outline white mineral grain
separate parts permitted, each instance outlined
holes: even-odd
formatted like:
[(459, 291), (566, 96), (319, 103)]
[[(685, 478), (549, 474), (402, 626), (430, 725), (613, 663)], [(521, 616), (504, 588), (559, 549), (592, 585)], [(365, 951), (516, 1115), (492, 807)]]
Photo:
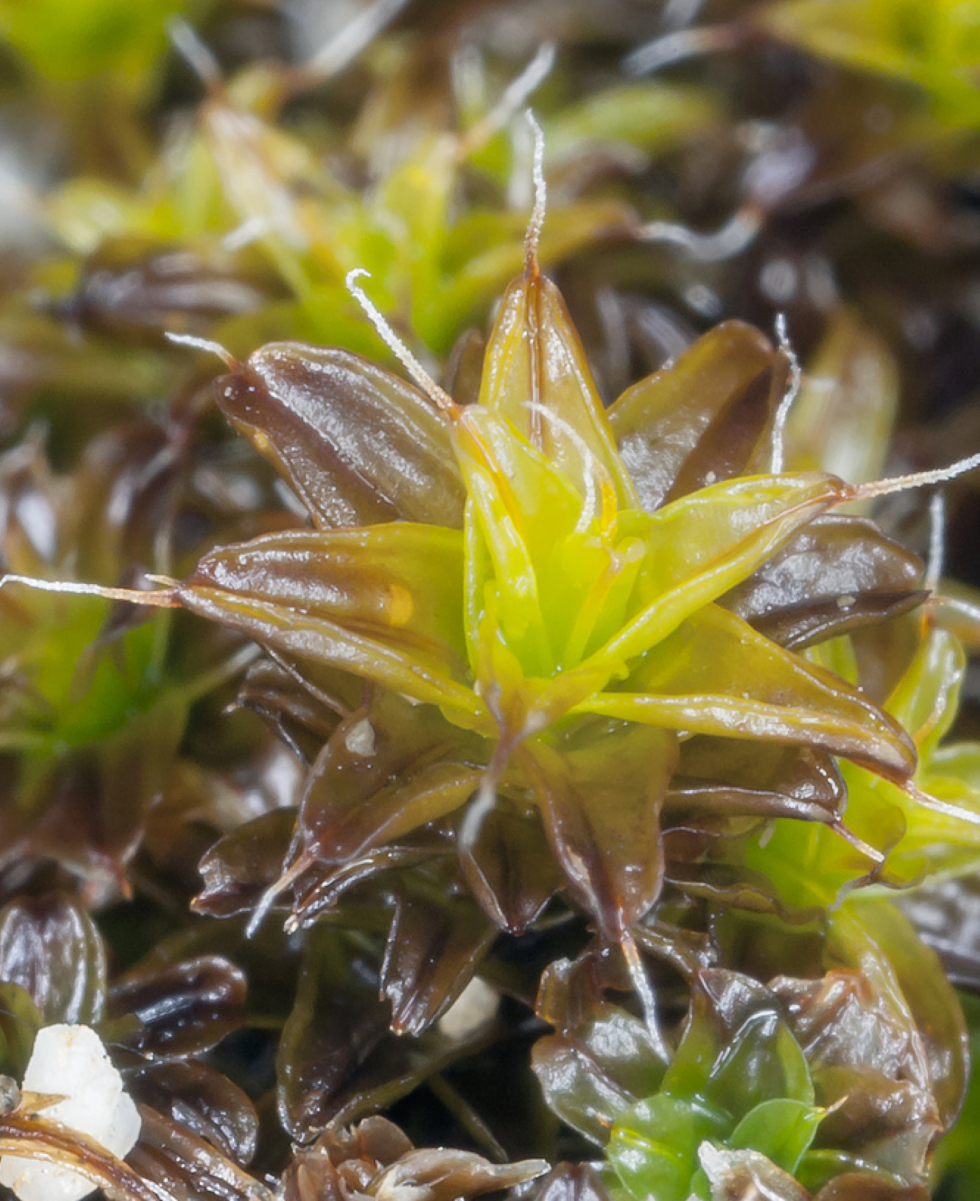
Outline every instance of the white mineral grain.
[[(65, 1098), (43, 1109), (43, 1117), (90, 1136), (110, 1153), (122, 1159), (133, 1147), (139, 1135), (140, 1120), (135, 1104), (124, 1091), (121, 1076), (113, 1066), (97, 1033), (87, 1026), (53, 1025), (39, 1030), (23, 1081), (23, 1090)], [(11, 1189), (21, 1201), (77, 1201), (93, 1192), (96, 1186), (77, 1173), (51, 1164), (12, 1155), (0, 1157), (0, 1183)]]

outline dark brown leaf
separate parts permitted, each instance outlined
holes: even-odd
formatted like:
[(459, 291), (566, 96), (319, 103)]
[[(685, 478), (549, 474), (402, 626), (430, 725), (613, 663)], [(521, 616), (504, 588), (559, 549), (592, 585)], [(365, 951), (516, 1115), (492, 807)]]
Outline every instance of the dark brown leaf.
[(338, 1125), (372, 1114), (393, 1104), (432, 1074), (472, 1051), (488, 1035), (478, 1031), (473, 1040), (444, 1038), (434, 1029), (418, 1040), (401, 1038), (389, 1032), (389, 1010), (378, 999), (377, 970), (369, 957), (351, 947), (342, 935), (321, 925), (308, 932), (295, 1006), (284, 1028), (277, 1058), (277, 1102), (281, 1121), (294, 1140), (307, 1142), (331, 1123)]
[(406, 872), (394, 889), (394, 911), (381, 977), (382, 994), (391, 1002), (391, 1029), (398, 1034), (419, 1035), (444, 1013), (471, 980), (497, 934), (497, 929), (479, 906), (457, 886), (453, 886), (448, 872), (413, 888), (414, 877)]
[(134, 1098), (213, 1146), (224, 1156), (243, 1166), (247, 1165), (255, 1154), (259, 1125), (255, 1107), (245, 1093), (221, 1073), (203, 1063), (193, 1062), (160, 1063), (135, 1073), (127, 1080), (127, 1087)]
[(470, 888), (489, 917), (501, 928), (514, 935), (522, 934), (541, 913), (550, 898), (562, 885), (562, 874), (549, 847), (538, 812), (505, 797), (499, 790), (493, 808), (479, 817), (471, 829), (469, 840), (460, 844), (460, 862)]
[(252, 355), (246, 365), (217, 383), (218, 402), (229, 421), (265, 455), (296, 490), (319, 527), (357, 526), (400, 518), (461, 528), (464, 492), (444, 425), (422, 393), (396, 376), (349, 352), (290, 343), (270, 343)]
[(265, 892), (280, 876), (293, 832), (297, 810), (290, 808), (276, 809), (240, 826), (214, 844), (201, 861), (199, 868), (204, 881), (204, 887), (191, 905), (195, 911), (217, 917), (228, 917), (251, 910)]
[(228, 960), (216, 955), (204, 955), (162, 966), (139, 967), (116, 981), (110, 990), (105, 1037), (117, 1041), (150, 1058), (178, 1059), (207, 1050), (241, 1025), (245, 1017), (246, 978), (243, 972)]
[(532, 738), (521, 749), (518, 756), (535, 790), (550, 842), (574, 893), (597, 918), (607, 939), (620, 942), (628, 926), (644, 915), (657, 898), (662, 878), (658, 813), (677, 755), (676, 736), (670, 731), (589, 717), (577, 721), (549, 742)]
[(798, 648), (908, 609), (923, 600), (923, 594), (915, 587), (922, 574), (922, 560), (882, 533), (871, 520), (837, 513), (818, 516), (749, 578), (722, 598), (720, 602), (772, 639), (789, 648)]
[(290, 1136), (304, 1143), (322, 1131), (336, 1112), (338, 1095), (386, 1034), (389, 1020), (386, 1010), (380, 1003), (374, 967), (352, 955), (337, 934), (320, 926), (308, 934), (294, 1007), (283, 1029), (277, 1057), (277, 1100), (280, 1118)]
[[(146, 1105), (139, 1107), (142, 1124), (140, 1138), (128, 1157), (131, 1167), (148, 1181), (164, 1189), (176, 1201), (274, 1201), (274, 1194), (263, 1183), (246, 1172), (212, 1145), (177, 1122)], [(145, 1186), (147, 1197), (159, 1198), (157, 1193)]]
[(621, 454), (645, 510), (652, 511), (665, 502), (708, 484), (739, 474), (752, 463), (768, 431), (787, 378), (787, 362), (756, 329), (733, 320), (717, 326), (688, 348), (672, 366), (665, 368), (628, 389), (608, 411)]
[(48, 894), (41, 897), (10, 901), (0, 912), (0, 980), (19, 984), (31, 995), (47, 1024), (60, 1023), (94, 1025), (101, 1019), (105, 1003), (106, 981), (106, 956), (102, 938), (87, 911), (65, 894)]

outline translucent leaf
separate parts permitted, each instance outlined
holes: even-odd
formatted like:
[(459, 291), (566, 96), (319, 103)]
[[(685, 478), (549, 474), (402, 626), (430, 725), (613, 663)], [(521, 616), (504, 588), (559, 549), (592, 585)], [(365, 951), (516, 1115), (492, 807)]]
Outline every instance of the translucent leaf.
[(121, 341), (139, 339), (154, 343), (166, 330), (203, 336), (219, 318), (260, 309), (267, 298), (260, 287), (241, 272), (235, 272), (231, 258), (124, 236), (105, 240), (85, 261), (72, 303), (75, 318), (81, 325)]
[(534, 789), (552, 847), (576, 895), (596, 915), (609, 939), (620, 940), (627, 927), (646, 913), (659, 895), (662, 873), (657, 816), (676, 758), (676, 739), (667, 731), (584, 717), (554, 738), (528, 740), (516, 754)]
[(277, 1102), (281, 1121), (292, 1137), (305, 1141), (324, 1128), (336, 1109), (336, 1099), (342, 1088), (384, 1037), (388, 1023), (387, 1013), (379, 1003), (376, 984), (367, 965), (354, 972), (334, 932), (315, 929), (308, 938), (301, 968), (295, 1004), (283, 1030), (277, 1054)]
[(269, 343), (251, 356), (245, 366), (218, 381), (218, 399), (225, 416), (281, 472), (307, 506), (319, 528), (364, 525), (397, 519), (461, 527), (464, 494), (445, 425), (429, 401), (415, 388), (394, 375), (349, 352), (289, 343)]
[(959, 125), (973, 125), (977, 116), (976, 97), (968, 76), (980, 57), (973, 7), (946, 0), (925, 9), (913, 0), (878, 0), (857, 6), (845, 0), (784, 0), (761, 9), (754, 17), (768, 31), (821, 56), (854, 69), (876, 73), (925, 88), (938, 100), (944, 118)]
[(638, 1103), (620, 1117), (613, 1129), (606, 1153), (621, 1182), (636, 1201), (689, 1201), (692, 1178), (697, 1167), (697, 1151), (703, 1141), (722, 1136), (726, 1128), (725, 1119), (705, 1104), (661, 1094)]
[(573, 1163), (561, 1162), (545, 1177), (536, 1196), (536, 1201), (611, 1201), (609, 1193), (595, 1168), (590, 1163)]
[(559, 472), (576, 483), (584, 496), (588, 477), (602, 476), (622, 507), (637, 507), (633, 486), (621, 460), (576, 331), (557, 287), (535, 270), (529, 270), (512, 283), (505, 294), (488, 343), (479, 399), (481, 405), (506, 417)]
[[(239, 688), (238, 701), (244, 707), (258, 713), (295, 752), (308, 763), (312, 762), (333, 733), (340, 721), (342, 710), (339, 704), (329, 706), (295, 675), (273, 661), (263, 658), (250, 666)], [(353, 707), (360, 703), (357, 697)]]
[(732, 1149), (705, 1144), (700, 1148), (699, 1157), (702, 1167), (695, 1178), (696, 1195), (706, 1197), (710, 1195), (705, 1187), (709, 1182), (711, 1201), (727, 1201), (731, 1198), (746, 1199), (752, 1197), (765, 1198), (765, 1201), (811, 1201), (810, 1195), (790, 1176), (763, 1154), (754, 1150)]
[(841, 483), (831, 477), (801, 475), (749, 477), (706, 487), (651, 514), (621, 515), (622, 537), (631, 532), (644, 543), (645, 554), (623, 627), (591, 658), (623, 660), (641, 654), (671, 633), (685, 618), (747, 578), (757, 567), (783, 546), (795, 531), (841, 500)]
[(852, 1172), (845, 1172), (828, 1183), (816, 1194), (815, 1201), (930, 1201), (930, 1191), (922, 1185), (908, 1185), (893, 1183), (883, 1179), (877, 1179), (868, 1173)]
[(651, 513), (665, 502), (712, 483), (745, 472), (766, 445), (770, 424), (787, 379), (787, 362), (757, 330), (738, 321), (724, 322), (701, 337), (671, 365), (628, 388), (609, 410), (608, 416), (624, 463), (629, 472), (643, 509)]
[(833, 675), (785, 651), (718, 606), (706, 606), (693, 614), (671, 635), (646, 654), (618, 692), (605, 692), (582, 706), (626, 719), (696, 732), (807, 745), (874, 765), (879, 771), (900, 778), (910, 775), (915, 765), (914, 750), (903, 730), (860, 693)]
[(669, 1095), (704, 1099), (720, 1112), (729, 1115), (733, 1125), (757, 1105), (777, 1097), (812, 1105), (814, 1096), (810, 1073), (803, 1051), (781, 1015), (775, 996), (745, 975), (711, 968), (701, 975), (700, 987), (693, 992), (691, 1010), (680, 1046), (664, 1078), (661, 1090)]
[(311, 534), (294, 530), (211, 552), (177, 591), (186, 608), (221, 622), (292, 657), (356, 672), (419, 700), (440, 702), (474, 716), (482, 708), (470, 690), (458, 682), (464, 672), (465, 654), (459, 599), (462, 589), (462, 538), (454, 531), (414, 524), (395, 524)]
[(787, 462), (796, 470), (824, 470), (856, 484), (883, 477), (885, 457), (898, 406), (899, 368), (885, 341), (850, 308), (835, 309), (825, 335), (808, 367), (786, 425), (785, 444)]
[(0, 980), (21, 985), (31, 996), (47, 1024), (94, 1025), (100, 1020), (105, 1003), (106, 981), (106, 954), (102, 938), (89, 914), (69, 897), (59, 894), (49, 895), (10, 901), (0, 912)]
[(823, 1115), (823, 1110), (803, 1102), (785, 1098), (774, 1097), (757, 1105), (739, 1122), (728, 1141), (732, 1148), (750, 1149), (761, 1153), (786, 1172), (793, 1173), (812, 1142)]
[(887, 709), (903, 724), (913, 739), (923, 760), (928, 761), (930, 754), (948, 731), (956, 715), (960, 687), (965, 669), (965, 653), (955, 636), (936, 626), (923, 639), (912, 662), (886, 702)]

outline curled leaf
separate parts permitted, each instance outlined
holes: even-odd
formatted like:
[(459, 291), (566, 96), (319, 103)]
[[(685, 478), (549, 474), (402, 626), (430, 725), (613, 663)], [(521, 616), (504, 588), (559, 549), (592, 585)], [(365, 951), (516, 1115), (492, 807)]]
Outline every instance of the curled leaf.
[(290, 343), (271, 343), (254, 353), (245, 365), (217, 382), (219, 404), (230, 421), (288, 479), (321, 529), (364, 525), (397, 519), (461, 527), (464, 493), (444, 426), (423, 394), (396, 376), (351, 353)]
[(104, 1008), (106, 988), (106, 954), (102, 938), (90, 915), (69, 897), (61, 894), (49, 894), (38, 898), (25, 898), (9, 902), (0, 912), (0, 980), (21, 985), (30, 994), (47, 1024), (94, 1025), (100, 1020)]

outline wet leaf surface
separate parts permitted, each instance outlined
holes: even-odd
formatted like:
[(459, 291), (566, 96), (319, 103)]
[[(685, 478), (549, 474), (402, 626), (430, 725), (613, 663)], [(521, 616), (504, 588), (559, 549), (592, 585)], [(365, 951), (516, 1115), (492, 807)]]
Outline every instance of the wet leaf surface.
[[(571, 886), (599, 918), (606, 936), (618, 942), (628, 926), (645, 914), (658, 897), (662, 876), (656, 818), (676, 755), (676, 742), (669, 732), (586, 717), (570, 729), (556, 746), (540, 741), (527, 745), (528, 771), (540, 803), (549, 840)], [(602, 730), (602, 751), (598, 752), (596, 732)]]
[(627, 389), (610, 410), (609, 417), (623, 461), (628, 468), (643, 509), (651, 512), (662, 504), (711, 483), (744, 473), (766, 452), (769, 428), (789, 374), (786, 361), (757, 330), (738, 322), (727, 322), (712, 330), (687, 349), (673, 365)]
[(272, 1201), (274, 1192), (225, 1156), (214, 1146), (181, 1124), (143, 1104), (140, 1110), (142, 1124), (140, 1140), (130, 1155), (129, 1162), (147, 1181), (166, 1190), (178, 1201), (209, 1201), (212, 1197), (230, 1201)]
[(198, 1062), (172, 1062), (153, 1066), (135, 1073), (128, 1082), (136, 1099), (191, 1133), (209, 1143), (224, 1156), (245, 1168), (254, 1157), (257, 1145), (259, 1121), (254, 1105), (243, 1091), (215, 1069)]
[(32, 997), (46, 1024), (64, 1023), (94, 1025), (101, 1019), (105, 1003), (107, 967), (105, 947), (101, 936), (90, 915), (65, 895), (51, 894), (44, 897), (9, 902), (0, 912), (0, 980), (19, 985)]
[(178, 1059), (209, 1049), (242, 1024), (245, 1014), (246, 979), (244, 973), (227, 959), (212, 954), (160, 966), (139, 968), (116, 980), (109, 991), (105, 1032), (148, 1058)]
[(231, 423), (288, 479), (320, 528), (364, 525), (398, 518), (461, 527), (464, 494), (444, 426), (425, 397), (399, 378), (352, 354), (296, 344), (268, 344), (249, 358), (248, 363), (217, 383), (219, 404)]
[(497, 934), (497, 928), (473, 900), (462, 893), (460, 886), (447, 885), (438, 877), (415, 888), (411, 876), (406, 874), (394, 889), (393, 914), (380, 981), (381, 992), (391, 1004), (390, 1028), (397, 1034), (419, 1035), (448, 1009), (467, 986)]

